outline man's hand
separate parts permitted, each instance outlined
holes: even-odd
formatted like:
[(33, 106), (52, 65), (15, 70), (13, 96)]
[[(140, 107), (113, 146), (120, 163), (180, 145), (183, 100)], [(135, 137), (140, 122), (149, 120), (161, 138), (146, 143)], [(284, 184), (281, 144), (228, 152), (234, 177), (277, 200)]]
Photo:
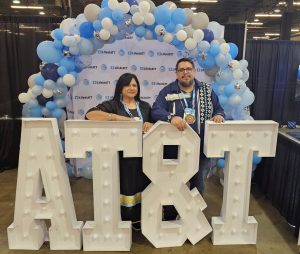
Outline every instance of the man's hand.
[(148, 132), (153, 125), (153, 124), (149, 122), (145, 122), (142, 127), (143, 130), (143, 134), (144, 133)]
[(178, 130), (182, 131), (186, 129), (187, 128), (187, 124), (181, 117), (177, 116), (173, 116), (171, 120), (171, 124), (175, 126)]
[(216, 123), (220, 123), (224, 122), (224, 117), (221, 115), (216, 115), (210, 119)]

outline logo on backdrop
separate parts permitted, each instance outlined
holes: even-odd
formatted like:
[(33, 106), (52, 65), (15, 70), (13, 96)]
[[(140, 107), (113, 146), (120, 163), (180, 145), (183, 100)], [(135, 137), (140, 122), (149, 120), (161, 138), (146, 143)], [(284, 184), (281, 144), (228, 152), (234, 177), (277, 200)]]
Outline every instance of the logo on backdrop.
[(151, 85), (154, 86), (164, 86), (168, 84), (167, 82), (151, 82)]
[(101, 94), (97, 94), (96, 96), (96, 100), (101, 101), (103, 97)]
[(151, 57), (155, 56), (154, 55), (154, 51), (150, 50), (148, 52), (148, 56)]
[(137, 55), (141, 56), (145, 55), (145, 52), (143, 51), (138, 52), (136, 51), (128, 51), (128, 55), (130, 56), (131, 55)]
[(168, 71), (172, 71), (172, 72), (176, 71), (176, 68), (174, 67), (170, 67), (169, 66)]
[(126, 66), (110, 66), (110, 69), (113, 70), (126, 70), (129, 68)]
[(87, 79), (83, 79), (82, 83), (84, 84), (82, 85), (88, 86), (89, 84), (89, 80)]
[(106, 69), (107, 71), (107, 65), (106, 64), (102, 64), (101, 66), (101, 70), (105, 71)]
[(172, 56), (175, 54), (172, 52), (157, 52), (157, 56)]
[(165, 72), (166, 70), (167, 69), (163, 66), (160, 67), (160, 72)]
[(140, 70), (147, 71), (154, 71), (158, 69), (155, 67), (142, 66), (141, 65)]
[(84, 115), (84, 110), (83, 109), (79, 109), (78, 112), (79, 115), (82, 116)]
[(184, 57), (183, 56), (183, 52), (182, 51), (178, 51), (177, 53), (177, 57), (180, 58)]
[(142, 84), (143, 84), (144, 87), (148, 87), (149, 83), (149, 81), (147, 80), (143, 80)]
[(90, 95), (91, 96), (74, 96), (74, 99), (77, 100), (90, 100), (94, 97)]
[(119, 52), (119, 56), (124, 56), (125, 55), (125, 51), (122, 49), (120, 49)]
[(115, 55), (116, 53), (116, 51), (112, 50), (102, 50), (98, 49), (97, 52), (99, 54), (111, 55)]
[(112, 82), (108, 81), (106, 81), (100, 80), (102, 81), (97, 80), (93, 80), (92, 83), (94, 85), (108, 85)]
[(136, 65), (132, 65), (131, 67), (131, 71), (136, 71), (137, 70), (137, 66)]

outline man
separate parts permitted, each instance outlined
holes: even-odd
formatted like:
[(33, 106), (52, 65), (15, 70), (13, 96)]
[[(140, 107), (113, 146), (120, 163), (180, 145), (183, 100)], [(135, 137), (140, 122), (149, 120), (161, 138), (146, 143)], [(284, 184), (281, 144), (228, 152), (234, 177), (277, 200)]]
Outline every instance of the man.
[(196, 70), (195, 69), (194, 62), (188, 58), (181, 58), (176, 64), (176, 80), (165, 87), (161, 90), (152, 108), (152, 120), (156, 122), (157, 120), (167, 121), (174, 125), (178, 130), (182, 131), (187, 128), (188, 123), (199, 136), (200, 136), (201, 140), (200, 161), (199, 170), (194, 177), (190, 180), (191, 188), (196, 187), (202, 195), (204, 191), (205, 183), (209, 170), (209, 164), (210, 160), (203, 154), (204, 128), (205, 121), (210, 119), (217, 123), (225, 122), (224, 121), (225, 114), (223, 109), (220, 105), (217, 95), (213, 92), (208, 84), (199, 81), (195, 79)]

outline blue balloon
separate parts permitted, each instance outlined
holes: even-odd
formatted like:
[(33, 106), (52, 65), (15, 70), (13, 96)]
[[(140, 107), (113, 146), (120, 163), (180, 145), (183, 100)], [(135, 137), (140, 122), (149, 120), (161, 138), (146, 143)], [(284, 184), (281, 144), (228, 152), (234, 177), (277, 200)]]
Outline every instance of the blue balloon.
[(44, 77), (40, 74), (38, 74), (34, 79), (35, 83), (40, 86), (43, 86), (45, 81)]
[(62, 57), (63, 57), (62, 52), (61, 50), (57, 49), (52, 41), (44, 41), (40, 43), (37, 48), (37, 54), (39, 58), (43, 61), (47, 63), (55, 63), (59, 62)]
[(173, 40), (172, 40), (171, 44), (177, 47), (181, 42), (182, 41), (180, 41), (174, 36)]
[(135, 29), (135, 33), (137, 37), (143, 37), (145, 34), (146, 30), (144, 26), (139, 26)]
[(204, 41), (208, 41), (209, 43), (214, 40), (214, 35), (212, 31), (208, 29), (203, 29), (204, 35), (203, 41), (204, 39)]
[(37, 106), (30, 109), (30, 116), (33, 117), (42, 117), (42, 108), (41, 106)]
[(64, 35), (64, 33), (62, 29), (56, 28), (58, 29), (53, 30), (53, 35), (55, 38), (56, 39), (61, 41), (63, 39)]
[(62, 43), (62, 41), (55, 39), (54, 42), (54, 47), (58, 49), (62, 49), (64, 46)]
[(116, 9), (112, 11), (112, 19), (114, 22), (115, 23), (116, 23), (122, 20), (123, 18), (123, 13), (120, 9)]
[(165, 27), (166, 31), (170, 33), (173, 33), (175, 31), (176, 27), (176, 26), (173, 22), (169, 22)]
[(101, 4), (101, 8), (104, 9), (102, 8), (107, 8), (108, 6), (108, 4), (109, 0), (103, 0)]
[(66, 165), (67, 173), (69, 177), (73, 176), (73, 172), (74, 168), (70, 163), (66, 163)]
[(49, 98), (45, 98), (43, 95), (39, 95), (38, 97), (37, 95), (37, 100), (39, 104), (40, 105), (45, 106), (47, 102), (54, 100), (53, 99), (53, 97)]
[(48, 101), (45, 106), (46, 106), (46, 108), (52, 111), (57, 108), (55, 103), (52, 101)]
[(134, 5), (138, 5), (138, 2), (135, 0), (126, 0), (126, 1), (130, 6)]
[(228, 99), (229, 98), (224, 95), (220, 95), (218, 96), (220, 105), (223, 107), (225, 106), (228, 100)]
[(57, 71), (60, 76), (62, 77), (68, 73), (68, 69), (67, 71), (66, 67), (62, 66), (60, 66)]
[(171, 19), (171, 13), (168, 7), (164, 5), (160, 5), (155, 9), (154, 14), (155, 20), (157, 24), (165, 25), (169, 23)]
[(99, 21), (98, 19), (94, 21), (93, 24), (93, 28), (96, 30), (101, 30), (102, 29), (102, 25), (100, 19)]
[(63, 110), (59, 108), (55, 108), (52, 113), (52, 115), (53, 117), (58, 119), (62, 117), (63, 113)]
[(255, 165), (259, 164), (262, 160), (263, 159), (256, 154), (258, 153), (253, 153), (253, 159), (252, 163)]
[(211, 68), (215, 65), (215, 61), (214, 57), (207, 53), (201, 53), (203, 54), (198, 55), (197, 60), (199, 64), (202, 68), (207, 69)]
[(48, 63), (44, 65), (41, 70), (41, 73), (44, 78), (44, 79), (48, 80), (46, 79), (52, 79), (50, 80), (56, 81), (59, 77), (58, 72), (57, 74), (58, 65), (52, 63)]
[(226, 85), (224, 89), (224, 92), (227, 97), (229, 97), (233, 94), (234, 94), (236, 90), (235, 89), (234, 85), (232, 84), (228, 84), (230, 85)]
[(215, 44), (211, 45), (211, 46), (209, 50), (209, 53), (213, 56), (217, 56), (220, 52), (220, 46)]
[(103, 10), (102, 8), (99, 14), (99, 20), (101, 20), (106, 17), (107, 17), (111, 19), (112, 19), (112, 10), (108, 8), (104, 8)]
[(44, 84), (44, 88), (51, 89), (52, 90), (56, 88), (56, 82), (52, 81), (54, 80), (48, 79), (46, 80), (45, 80)]
[(185, 25), (186, 23), (186, 18), (187, 20), (186, 13), (183, 9), (179, 8), (177, 8), (173, 11), (171, 19), (172, 19), (172, 20), (175, 25), (180, 24)]
[(75, 65), (74, 58), (72, 57), (67, 57), (69, 58), (64, 58), (60, 61), (60, 65), (66, 68), (68, 72), (73, 71), (75, 69)]
[(224, 168), (225, 166), (225, 160), (223, 159), (218, 159), (217, 163), (217, 167), (220, 168)]
[(231, 70), (228, 68), (221, 70), (219, 75), (216, 76), (216, 81), (217, 83), (222, 85), (226, 85), (232, 82), (233, 78), (233, 74)]
[(83, 22), (80, 26), (79, 28), (80, 36), (88, 39), (91, 38), (93, 38), (94, 30), (93, 23), (89, 22)]
[(230, 47), (229, 55), (230, 54), (233, 60), (234, 59), (237, 57), (238, 53), (238, 48), (236, 44), (232, 43), (228, 43)]

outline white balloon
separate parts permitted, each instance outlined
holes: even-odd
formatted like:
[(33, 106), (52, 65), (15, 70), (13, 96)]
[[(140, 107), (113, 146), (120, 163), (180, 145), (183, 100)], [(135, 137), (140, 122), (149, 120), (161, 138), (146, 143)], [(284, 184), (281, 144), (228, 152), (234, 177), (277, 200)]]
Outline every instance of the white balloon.
[(144, 17), (144, 23), (147, 25), (153, 25), (155, 22), (155, 18), (153, 14), (151, 13), (146, 13)]
[(186, 23), (185, 25), (187, 26), (191, 24), (192, 22), (192, 18), (194, 14), (194, 12), (189, 8), (185, 8), (184, 10), (186, 13)]
[(84, 9), (84, 14), (87, 20), (91, 22), (96, 21), (94, 20), (98, 19), (99, 14), (101, 9), (98, 5), (94, 4), (88, 4)]
[(139, 12), (139, 7), (136, 5), (132, 5), (130, 8), (130, 12), (132, 15), (136, 13), (137, 12)]
[(109, 30), (110, 34), (114, 36), (115, 35), (117, 35), (119, 31), (117, 26), (113, 25), (111, 29)]
[(163, 4), (163, 5), (167, 6), (171, 11), (175, 10), (177, 8), (176, 4), (170, 1), (168, 1)]
[(94, 48), (93, 43), (89, 40), (85, 38), (81, 38), (80, 42), (78, 43), (78, 47), (80, 54), (85, 55), (89, 55), (93, 54), (94, 50)]
[(194, 29), (193, 38), (193, 39), (197, 41), (198, 42), (202, 41), (204, 37), (204, 33), (203, 30), (199, 29), (195, 30)]
[(76, 45), (78, 42), (74, 36), (70, 36), (66, 35), (67, 36), (64, 36), (62, 40), (62, 44), (68, 47), (71, 47), (76, 46)]
[(229, 53), (230, 49), (230, 47), (227, 43), (223, 43), (220, 45), (220, 49), (221, 53), (225, 55), (225, 54)]
[(154, 13), (154, 12), (156, 8), (156, 7), (153, 1), (149, 0), (145, 0), (150, 4), (150, 12), (153, 13)]
[(188, 26), (187, 28), (186, 26), (184, 30), (186, 31), (187, 35), (188, 38), (192, 38), (193, 37), (194, 29), (192, 27)]
[(223, 37), (224, 33), (224, 26), (220, 25), (218, 22), (214, 21), (211, 22), (210, 21), (207, 28), (213, 32), (214, 36), (214, 38), (219, 38)]
[(165, 27), (162, 25), (157, 25), (155, 28), (155, 33), (160, 36), (161, 36), (165, 35), (166, 31)]
[(177, 24), (175, 30), (177, 32), (181, 30), (184, 30), (184, 26), (181, 24)]
[(110, 18), (106, 17), (107, 18), (103, 18), (101, 22), (101, 24), (103, 28), (108, 30), (112, 28), (113, 24), (112, 20)]
[(200, 12), (198, 13), (193, 15), (192, 18), (192, 27), (195, 29), (202, 29), (207, 28), (207, 27), (209, 23), (209, 19), (206, 13)]
[(79, 53), (80, 52), (78, 47), (76, 46), (74, 47), (69, 47), (69, 52), (73, 55), (78, 55)]
[(196, 40), (191, 38), (187, 38), (189, 39), (186, 39), (185, 43), (185, 47), (189, 50), (192, 50), (196, 48), (197, 44)]
[(74, 34), (74, 37), (77, 42), (78, 43), (79, 43), (81, 38), (79, 34)]
[(33, 74), (29, 77), (27, 82), (29, 87), (31, 88), (32, 87), (36, 85), (35, 80), (35, 79), (38, 74), (38, 73), (34, 74)]
[(133, 14), (132, 19), (133, 23), (136, 25), (141, 25), (144, 21), (144, 16), (141, 14), (143, 13), (137, 12)]
[(166, 33), (163, 37), (163, 41), (167, 43), (171, 43), (173, 39), (173, 34), (169, 33)]
[(109, 0), (108, 3), (108, 7), (113, 10), (118, 8), (119, 6), (119, 2), (116, 0)]
[(18, 97), (19, 101), (22, 103), (26, 103), (31, 99), (29, 95), (26, 93), (20, 93)]
[(130, 10), (130, 5), (126, 2), (121, 2), (119, 5), (119, 9), (125, 14), (129, 12)]
[(43, 87), (38, 85), (36, 85), (31, 88), (32, 93), (36, 95), (37, 96), (41, 94), (43, 90)]
[(236, 60), (232, 60), (230, 63), (231, 68), (234, 70), (238, 69), (239, 67), (239, 62)]
[(100, 33), (100, 37), (101, 39), (106, 41), (107, 40), (110, 38), (110, 32), (109, 31), (105, 29), (101, 29)]
[(241, 79), (243, 76), (243, 72), (239, 69), (237, 69), (233, 71), (233, 75), (234, 79)]
[(66, 35), (71, 35), (76, 22), (76, 20), (72, 18), (68, 18), (64, 20), (60, 23), (60, 28), (63, 30)]
[(31, 88), (30, 87), (27, 92), (27, 93), (30, 98), (30, 99), (34, 99), (38, 96), (36, 95), (32, 92)]
[(75, 85), (76, 81), (75, 77), (71, 74), (66, 74), (66, 76), (65, 74), (63, 78), (63, 82), (66, 86), (70, 87), (74, 85)]
[(53, 91), (49, 89), (45, 89), (45, 87), (42, 92), (42, 95), (46, 98), (51, 98), (53, 95)]
[(243, 59), (239, 61), (241, 70), (243, 70), (243, 71), (247, 69), (248, 65), (248, 61), (244, 59)]
[(180, 41), (185, 41), (187, 38), (187, 33), (183, 30), (181, 30), (176, 33), (176, 38)]
[(150, 4), (146, 1), (141, 1), (139, 4), (139, 11), (142, 13), (148, 13), (150, 10)]

